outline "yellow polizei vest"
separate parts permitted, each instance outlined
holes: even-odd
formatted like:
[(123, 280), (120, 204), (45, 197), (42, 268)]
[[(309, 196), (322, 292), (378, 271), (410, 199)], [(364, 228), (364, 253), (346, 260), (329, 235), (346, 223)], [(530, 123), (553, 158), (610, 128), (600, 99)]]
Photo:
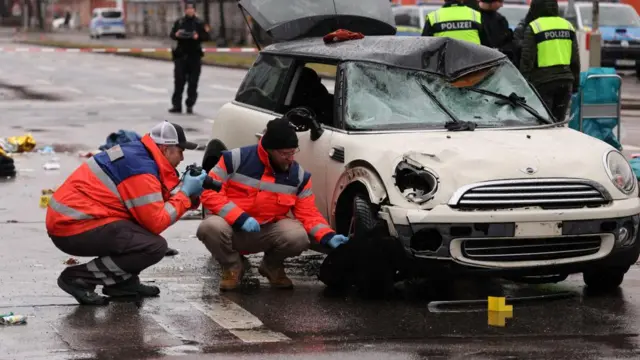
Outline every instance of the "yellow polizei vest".
[(531, 22), (530, 27), (532, 28), (537, 46), (537, 57), (538, 67), (547, 67), (561, 65), (570, 65), (572, 54), (572, 42), (575, 41), (575, 30), (571, 23), (563, 18), (559, 17), (541, 17)]
[(434, 27), (434, 36), (451, 38), (471, 42), (477, 44), (481, 44), (479, 34), (482, 22), (480, 12), (474, 10), (466, 6), (451, 6), (441, 8), (428, 14), (427, 17), (431, 26)]

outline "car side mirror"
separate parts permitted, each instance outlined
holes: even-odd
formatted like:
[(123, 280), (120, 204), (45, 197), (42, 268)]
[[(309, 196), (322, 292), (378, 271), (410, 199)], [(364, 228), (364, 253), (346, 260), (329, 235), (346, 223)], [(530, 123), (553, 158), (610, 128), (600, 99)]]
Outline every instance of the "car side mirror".
[(304, 107), (298, 107), (289, 111), (285, 116), (289, 121), (295, 128), (297, 132), (303, 132), (310, 131), (310, 139), (314, 141), (318, 140), (321, 136), (323, 134), (324, 130), (321, 125), (317, 120), (315, 114), (311, 109)]

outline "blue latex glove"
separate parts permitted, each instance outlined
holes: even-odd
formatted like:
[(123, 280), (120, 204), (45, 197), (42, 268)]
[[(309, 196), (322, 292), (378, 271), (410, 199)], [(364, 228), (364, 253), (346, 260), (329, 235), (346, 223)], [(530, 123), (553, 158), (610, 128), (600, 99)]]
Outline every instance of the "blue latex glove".
[(205, 179), (208, 174), (203, 170), (199, 176), (195, 177), (191, 176), (190, 173), (186, 173), (184, 177), (182, 187), (181, 185), (181, 190), (188, 196), (196, 195), (196, 196), (201, 194), (203, 190), (202, 186)]
[(340, 234), (336, 234), (328, 241), (328, 245), (332, 248), (336, 248), (341, 245), (348, 242), (349, 241), (349, 237)]
[(260, 232), (260, 224), (252, 217), (248, 217), (245, 221), (241, 227), (241, 229), (245, 232)]

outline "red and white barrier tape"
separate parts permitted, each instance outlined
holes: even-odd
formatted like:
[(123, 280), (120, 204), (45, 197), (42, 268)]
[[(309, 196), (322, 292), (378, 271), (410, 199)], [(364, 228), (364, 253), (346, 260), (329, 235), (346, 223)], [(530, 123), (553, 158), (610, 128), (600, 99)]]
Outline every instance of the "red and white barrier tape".
[[(0, 53), (5, 52), (40, 52), (53, 53), (57, 52), (80, 53), (144, 53), (167, 52), (171, 52), (171, 48), (115, 48), (117, 47), (109, 48), (51, 48), (29, 47), (0, 47)], [(255, 48), (203, 48), (204, 53), (255, 53), (259, 50)]]

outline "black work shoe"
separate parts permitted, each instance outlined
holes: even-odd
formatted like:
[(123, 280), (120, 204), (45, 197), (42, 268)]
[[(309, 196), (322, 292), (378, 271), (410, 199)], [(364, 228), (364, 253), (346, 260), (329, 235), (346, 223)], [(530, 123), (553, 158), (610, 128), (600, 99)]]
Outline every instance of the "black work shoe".
[(72, 296), (82, 305), (94, 305), (98, 306), (102, 305), (106, 305), (109, 303), (109, 299), (99, 295), (93, 289), (83, 285), (79, 282), (74, 279), (66, 278), (65, 279), (62, 275), (58, 277), (57, 283), (60, 288)]
[(130, 297), (134, 296), (149, 297), (154, 297), (158, 296), (160, 292), (159, 288), (155, 286), (145, 285), (140, 283), (138, 278), (135, 277), (122, 283), (114, 285), (108, 286), (103, 287), (102, 292), (104, 295), (112, 297)]
[(188, 115), (189, 114), (193, 114), (193, 109), (192, 107), (188, 107), (186, 111)]
[(171, 248), (168, 248), (165, 254), (165, 256), (174, 256), (179, 254), (179, 251), (175, 249)]
[(182, 113), (182, 110), (183, 109), (174, 107), (170, 109), (167, 111), (170, 113)]

